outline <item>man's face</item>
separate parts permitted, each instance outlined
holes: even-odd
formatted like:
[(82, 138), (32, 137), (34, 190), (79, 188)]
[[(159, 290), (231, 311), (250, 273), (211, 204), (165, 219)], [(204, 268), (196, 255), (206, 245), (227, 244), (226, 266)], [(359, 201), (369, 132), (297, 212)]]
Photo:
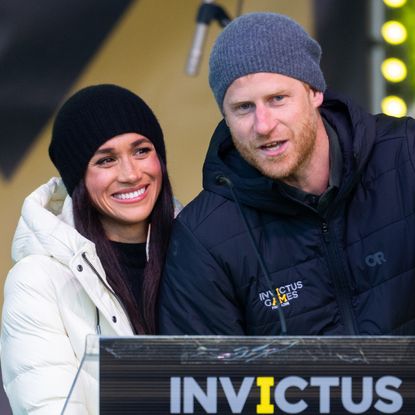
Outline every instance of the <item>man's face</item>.
[(296, 185), (300, 178), (306, 176), (311, 164), (318, 162), (318, 149), (316, 145), (319, 115), (318, 108), (323, 100), (323, 93), (314, 91), (302, 82), (283, 75), (272, 73), (256, 73), (239, 78), (232, 83), (225, 95), (223, 105), (223, 110), (227, 124), (230, 129), (235, 146), (245, 160), (256, 168), (264, 175), (273, 179), (281, 180), (289, 184)]

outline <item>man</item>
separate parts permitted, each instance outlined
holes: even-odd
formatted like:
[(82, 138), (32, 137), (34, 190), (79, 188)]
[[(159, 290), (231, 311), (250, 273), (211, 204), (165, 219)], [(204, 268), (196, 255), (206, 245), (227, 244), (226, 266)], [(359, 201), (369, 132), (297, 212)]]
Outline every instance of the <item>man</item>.
[(210, 59), (210, 85), (224, 118), (214, 133), (204, 166), (203, 191), (181, 213), (174, 228), (160, 294), (160, 333), (168, 334), (274, 335), (286, 332), (290, 335), (363, 335), (415, 334), (415, 328), (415, 237), (415, 124), (413, 119), (369, 115), (349, 100), (325, 91), (326, 85), (320, 66), (321, 47), (296, 22), (285, 16), (268, 13), (255, 13), (239, 17), (224, 29), (214, 45)]

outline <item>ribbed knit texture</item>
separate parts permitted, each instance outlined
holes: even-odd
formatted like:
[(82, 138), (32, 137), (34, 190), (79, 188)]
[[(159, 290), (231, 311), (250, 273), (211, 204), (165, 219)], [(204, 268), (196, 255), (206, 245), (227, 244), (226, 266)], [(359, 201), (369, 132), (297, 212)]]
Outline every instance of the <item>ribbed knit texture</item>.
[(159, 157), (166, 163), (166, 154), (162, 130), (153, 112), (142, 99), (127, 89), (115, 85), (105, 84), (91, 86), (80, 90), (67, 100), (58, 113), (54, 123), (51, 143), (49, 147), (49, 154), (52, 161), (58, 170), (70, 196), (76, 186), (84, 176), (90, 159), (99, 147), (108, 140), (118, 135), (126, 133), (137, 133), (146, 137), (153, 143)]
[(252, 13), (238, 17), (227, 26), (218, 37), (212, 49), (209, 64), (209, 83), (219, 107), (222, 110), (225, 93), (234, 80), (246, 75), (261, 72), (266, 72), (282, 74), (305, 82), (317, 90), (324, 91), (327, 87), (320, 67), (321, 49), (319, 44), (297, 23), (287, 16), (271, 13)]

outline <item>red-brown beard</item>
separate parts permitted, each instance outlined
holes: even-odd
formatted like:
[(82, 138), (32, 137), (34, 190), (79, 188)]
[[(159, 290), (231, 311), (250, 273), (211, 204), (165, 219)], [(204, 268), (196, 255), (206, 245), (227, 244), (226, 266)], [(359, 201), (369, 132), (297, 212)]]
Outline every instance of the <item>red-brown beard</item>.
[(306, 170), (310, 160), (315, 150), (317, 134), (317, 116), (313, 111), (301, 124), (300, 128), (294, 137), (290, 138), (291, 144), (295, 144), (295, 154), (291, 148), (288, 154), (283, 153), (282, 155), (275, 157), (269, 157), (264, 164), (264, 158), (257, 157), (257, 150), (252, 150), (252, 147), (257, 147), (261, 142), (265, 141), (266, 137), (259, 137), (255, 140), (253, 145), (248, 147), (233, 139), (234, 145), (243, 158), (265, 176), (275, 180), (280, 180), (285, 182), (289, 182), (293, 181)]

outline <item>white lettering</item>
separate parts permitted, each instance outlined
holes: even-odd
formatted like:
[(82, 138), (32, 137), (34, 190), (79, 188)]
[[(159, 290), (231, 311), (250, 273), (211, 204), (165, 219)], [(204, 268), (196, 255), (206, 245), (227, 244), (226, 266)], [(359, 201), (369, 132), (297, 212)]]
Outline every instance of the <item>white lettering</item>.
[(188, 414), (186, 413), (194, 414), (194, 400), (196, 399), (205, 411), (206, 413), (210, 413), (214, 414), (217, 413), (217, 377), (207, 377), (207, 392), (205, 393), (193, 377), (184, 377), (184, 384), (183, 393), (184, 397), (183, 402), (183, 413)]
[[(375, 382), (373, 377), (365, 377), (361, 378), (320, 376), (310, 377), (309, 383), (304, 378), (296, 376), (289, 376), (279, 379), (275, 377), (274, 397), (275, 405), (283, 412), (289, 414), (297, 414), (306, 410), (309, 406), (305, 399), (298, 398), (293, 402), (293, 395), (287, 392), (289, 388), (296, 388), (303, 392), (308, 386), (319, 388), (319, 409), (321, 414), (327, 414), (331, 413), (332, 388), (338, 388), (334, 397), (341, 396), (341, 402), (345, 413), (357, 414), (368, 413), (371, 409), (376, 409), (379, 413), (392, 414), (398, 413), (403, 405), (403, 398), (398, 390), (402, 383), (400, 378), (392, 376), (383, 376)], [(218, 398), (218, 379), (232, 414), (241, 414), (249, 398), (256, 377), (243, 377), (239, 388), (235, 387), (230, 377), (206, 377), (206, 388), (201, 387), (196, 379), (192, 377), (170, 377), (170, 414), (195, 414), (195, 401), (201, 406), (205, 413), (212, 414), (217, 414)], [(361, 382), (361, 394), (356, 386), (355, 382)], [(200, 409), (196, 407), (196, 412), (200, 413)], [(288, 393), (290, 399), (285, 398)], [(356, 403), (356, 396), (360, 398)], [(310, 395), (304, 394), (304, 398)], [(271, 402), (266, 401), (272, 406)]]
[[(403, 400), (402, 396), (398, 391), (389, 389), (391, 388), (395, 389), (399, 389), (402, 382), (399, 378), (392, 376), (384, 376), (377, 381), (375, 387), (376, 393), (380, 399), (378, 399), (374, 406), (379, 412), (384, 413), (397, 413), (401, 408), (403, 404)], [(389, 401), (391, 403), (387, 403), (382, 400), (382, 398)]]
[(318, 387), (320, 388), (319, 398), (320, 397), (320, 414), (330, 413), (330, 388), (335, 386), (339, 386), (339, 377), (326, 377), (320, 376), (322, 377), (310, 377), (310, 385)]
[(231, 381), (229, 377), (220, 377), (219, 379), (229, 405), (231, 409), (232, 413), (241, 413), (243, 409), (247, 399), (250, 391), (255, 379), (254, 377), (244, 377), (238, 393), (236, 393)]
[(362, 382), (362, 399), (360, 403), (354, 403), (352, 395), (352, 377), (343, 377), (342, 380), (341, 397), (342, 403), (344, 408), (351, 413), (356, 414), (360, 414), (365, 412), (371, 407), (373, 399), (373, 377), (363, 377)]
[(291, 387), (295, 387), (303, 390), (307, 387), (308, 383), (303, 378), (296, 376), (289, 376), (280, 380), (276, 387), (275, 386), (274, 397), (275, 401), (279, 408), (287, 413), (292, 414), (296, 414), (301, 412), (305, 410), (308, 406), (304, 400), (300, 400), (296, 403), (291, 403), (286, 400), (285, 394), (287, 389)]
[(181, 384), (181, 378), (179, 377), (173, 377), (171, 378), (170, 379), (170, 413), (173, 414), (180, 414), (181, 412), (181, 390), (180, 392)]

